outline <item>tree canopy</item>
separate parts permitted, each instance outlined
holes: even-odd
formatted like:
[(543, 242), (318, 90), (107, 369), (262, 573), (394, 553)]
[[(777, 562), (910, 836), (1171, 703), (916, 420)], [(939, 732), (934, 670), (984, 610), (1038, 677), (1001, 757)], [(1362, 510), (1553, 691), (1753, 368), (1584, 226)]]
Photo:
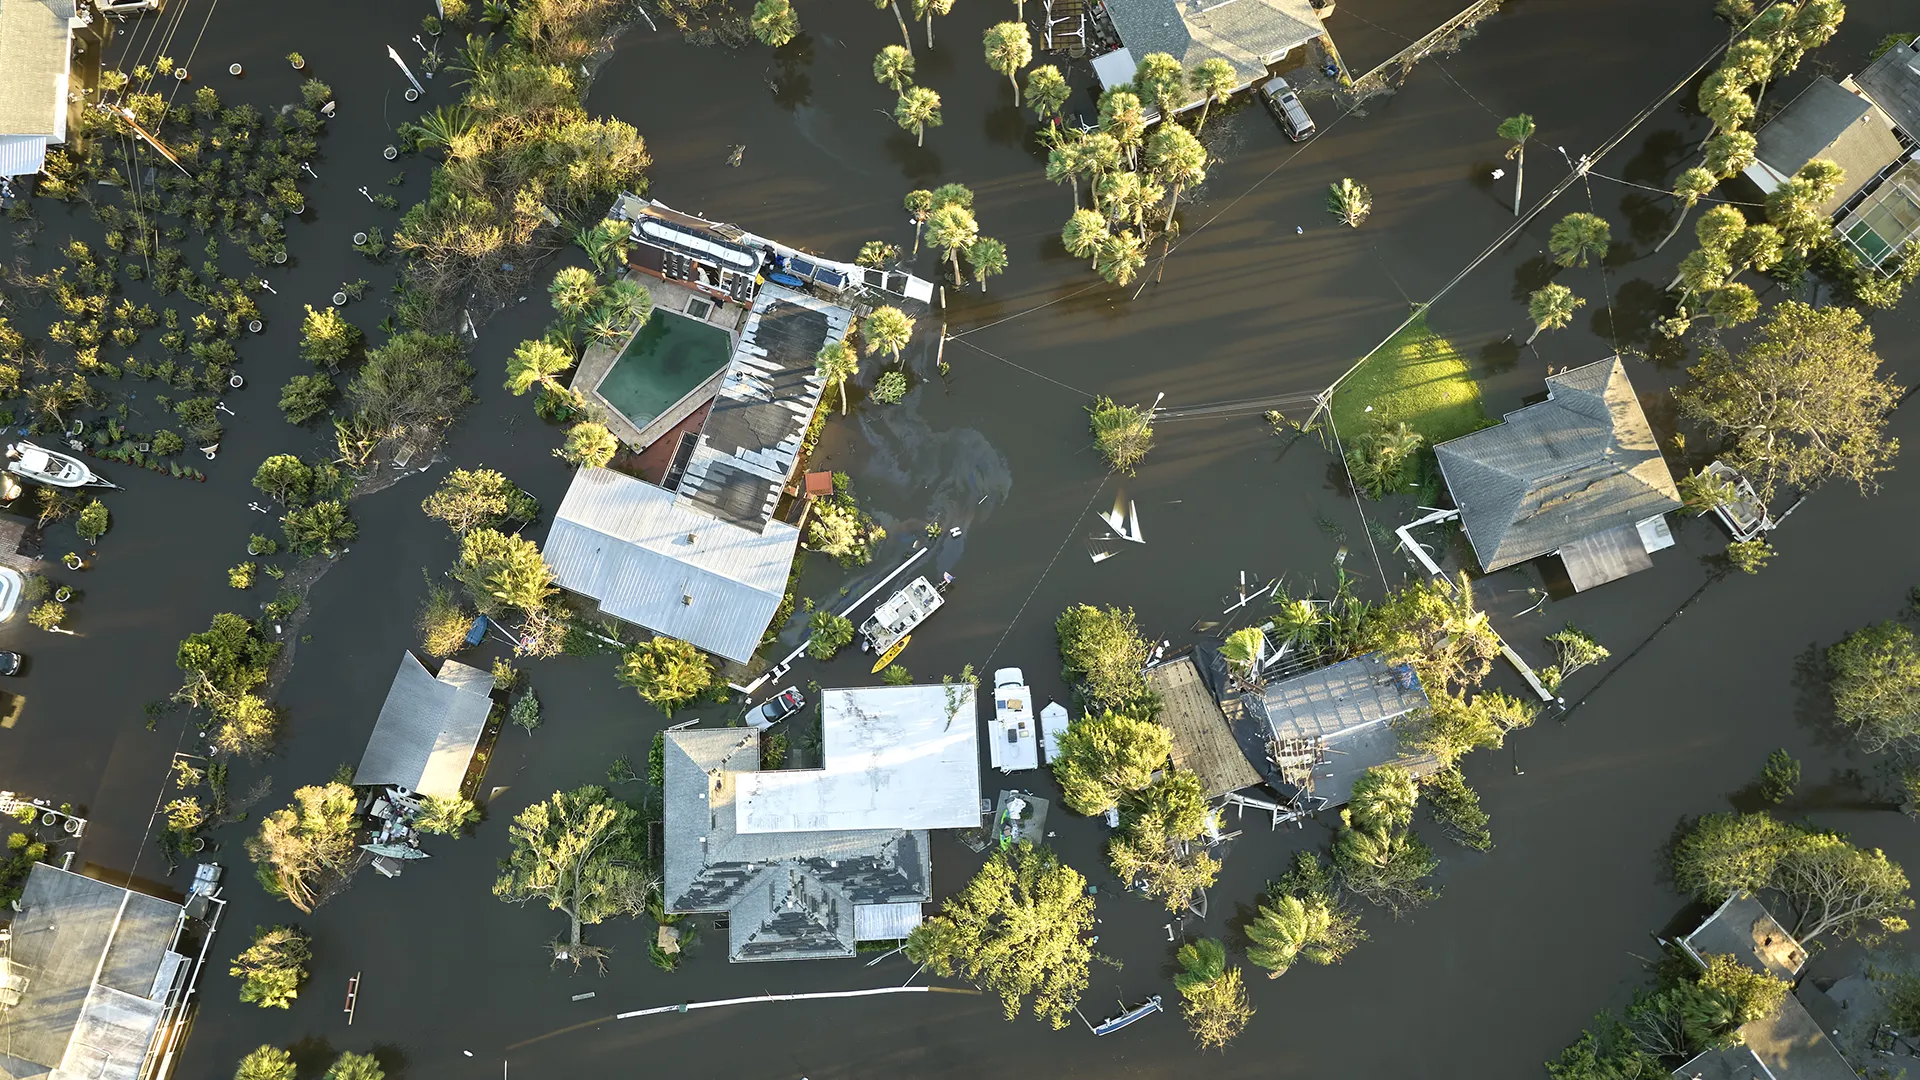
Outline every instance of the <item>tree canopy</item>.
[(474, 528), (462, 537), (460, 558), (451, 574), (467, 591), (482, 614), (496, 615), (506, 608), (516, 608), (524, 612), (538, 611), (555, 589), (552, 572), (533, 543), (518, 536), (504, 534), (490, 528)]
[(311, 959), (310, 939), (304, 933), (290, 926), (256, 927), (252, 944), (235, 957), (230, 968), (230, 975), (244, 979), (239, 1000), (267, 1007), (286, 1009), (298, 995), (298, 988), (307, 976), (306, 965)]
[(670, 716), (674, 710), (693, 701), (714, 686), (714, 668), (709, 657), (691, 644), (677, 639), (657, 635), (649, 641), (638, 644), (623, 654), (617, 677), (622, 682), (635, 688), (641, 697)]
[(1424, 882), (1439, 864), (1431, 850), (1410, 828), (1418, 792), (1410, 774), (1400, 766), (1388, 765), (1371, 768), (1355, 782), (1352, 801), (1341, 812), (1341, 826), (1335, 837), (1334, 860), (1342, 885), (1349, 891), (1400, 916), (1436, 895)]
[(602, 951), (582, 943), (582, 928), (616, 915), (628, 915), (643, 911), (648, 883), (640, 837), (641, 823), (638, 812), (597, 786), (586, 786), (570, 792), (559, 792), (522, 810), (509, 828), (512, 848), (493, 887), (494, 894), (507, 902), (522, 903), (537, 899), (568, 916), (570, 928), (568, 940), (554, 943), (555, 960), (571, 960), (577, 967), (583, 959), (603, 957)]
[(1911, 630), (1898, 622), (1888, 621), (1858, 629), (1826, 651), (1828, 683), (1838, 721), (1852, 730), (1864, 750), (1872, 753), (1891, 748), (1907, 749), (1920, 744), (1920, 644)]
[(1221, 1049), (1242, 1031), (1253, 1014), (1239, 969), (1226, 967), (1224, 946), (1216, 940), (1203, 938), (1181, 945), (1175, 956), (1182, 969), (1173, 979), (1184, 1000), (1183, 1013), (1196, 1040), (1203, 1049)]
[(297, 788), (291, 805), (268, 814), (245, 847), (256, 868), (256, 875), (267, 890), (286, 899), (302, 912), (311, 912), (321, 899), (326, 878), (346, 873), (354, 857), (358, 799), (352, 788), (341, 782)]
[(1110, 711), (1087, 713), (1072, 721), (1060, 737), (1058, 752), (1049, 756), (1066, 805), (1076, 813), (1092, 816), (1114, 805), (1123, 795), (1148, 787), (1153, 772), (1167, 766), (1173, 741), (1168, 728), (1154, 721), (1137, 719)]
[(1197, 842), (1204, 833), (1210, 810), (1198, 778), (1190, 772), (1170, 768), (1143, 790), (1121, 798), (1122, 831), (1109, 842), (1109, 855), (1115, 875), (1125, 882), (1141, 882), (1146, 895), (1160, 899), (1171, 912), (1185, 910), (1196, 891), (1213, 885), (1221, 865)]
[(1815, 308), (1794, 300), (1777, 305), (1759, 333), (1737, 357), (1717, 342), (1706, 344), (1701, 360), (1690, 369), (1691, 383), (1677, 392), (1682, 414), (1728, 444), (1729, 456), (1766, 501), (1782, 486), (1806, 488), (1836, 477), (1851, 481), (1864, 493), (1871, 493), (1898, 450), (1898, 441), (1884, 431), (1903, 389), (1880, 374), (1880, 359), (1873, 351), (1873, 338), (1857, 311), (1839, 307)]
[(457, 535), (463, 535), (477, 528), (497, 529), (512, 522), (531, 522), (538, 513), (538, 503), (523, 493), (501, 473), (491, 469), (452, 469), (431, 496), (422, 502), (421, 509), (427, 516), (444, 522)]
[(1085, 879), (1047, 850), (1023, 842), (1011, 850), (997, 851), (964, 889), (944, 902), (942, 910), (913, 931), (906, 945), (907, 956), (944, 976), (960, 975), (1001, 996), (1007, 1020), (1016, 1018), (1030, 1004), (1035, 1016), (1057, 1030), (1067, 1027), (1073, 1010), (1088, 983), (1090, 962), (1095, 956), (1090, 938), (1094, 924), (1094, 900), (1087, 895)]
[(1269, 978), (1278, 978), (1301, 959), (1320, 966), (1339, 962), (1349, 951), (1367, 939), (1356, 915), (1340, 903), (1333, 876), (1314, 853), (1297, 851), (1294, 868), (1279, 881), (1245, 928), (1248, 939), (1247, 958), (1253, 963), (1269, 970)]
[(1913, 908), (1904, 871), (1877, 849), (1858, 848), (1836, 834), (1782, 823), (1763, 813), (1739, 814), (1729, 812), (1705, 815), (1683, 831), (1671, 849), (1675, 884), (1715, 903), (1736, 891), (1776, 890), (1787, 898), (1799, 917), (1791, 932), (1804, 942), (1829, 932), (1871, 943), (1887, 933), (1898, 933), (1908, 926), (1904, 912)]
[(1148, 695), (1141, 671), (1151, 654), (1151, 645), (1141, 636), (1131, 608), (1108, 607), (1104, 609), (1082, 604), (1068, 608), (1055, 622), (1064, 676), (1092, 706), (1125, 707), (1141, 702)]

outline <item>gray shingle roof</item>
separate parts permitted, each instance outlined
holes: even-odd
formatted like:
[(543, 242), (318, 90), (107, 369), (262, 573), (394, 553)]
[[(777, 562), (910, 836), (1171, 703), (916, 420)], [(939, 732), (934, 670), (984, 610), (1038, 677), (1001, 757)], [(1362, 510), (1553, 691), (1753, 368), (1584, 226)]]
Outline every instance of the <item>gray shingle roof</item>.
[(1920, 49), (1914, 49), (1912, 41), (1894, 46), (1855, 76), (1854, 81), (1911, 139), (1920, 140)]
[(663, 880), (668, 911), (730, 913), (730, 955), (733, 960), (778, 960), (854, 954), (854, 906), (929, 900), (931, 871), (926, 832), (891, 829), (822, 832), (738, 833), (734, 827), (738, 775), (759, 771), (759, 732), (742, 728), (692, 729), (666, 733), (663, 796)]
[(1190, 72), (1203, 60), (1216, 57), (1226, 59), (1240, 75), (1243, 85), (1266, 77), (1268, 62), (1324, 32), (1310, 0), (1105, 0), (1105, 6), (1119, 37), (1136, 62), (1151, 52), (1169, 53)]
[(780, 602), (800, 535), (797, 529), (782, 522), (769, 522), (763, 531), (745, 528), (716, 518), (663, 488), (605, 468), (585, 468), (576, 472), (542, 548), (560, 586), (595, 600), (607, 614), (739, 662), (750, 660)]
[(180, 905), (42, 864), (32, 867), (20, 901), (22, 910), (13, 917), (10, 956), (14, 974), (26, 976), (19, 1003), (4, 1012), (4, 1043), (0, 1043), (0, 1075), (16, 1076), (92, 1077), (102, 1080), (135, 1080), (157, 1030), (164, 1002), (154, 999), (156, 977), (182, 962), (172, 953)]
[(73, 0), (0, 0), (0, 135), (33, 135), (64, 138), (70, 58), (70, 21), (75, 13)]
[(1806, 960), (1806, 951), (1774, 918), (1764, 905), (1751, 895), (1741, 891), (1731, 897), (1694, 931), (1681, 939), (1682, 947), (1703, 965), (1710, 955), (1731, 955), (1749, 968), (1789, 982), (1797, 978)]
[(1757, 132), (1756, 159), (1777, 174), (1789, 177), (1809, 160), (1828, 159), (1841, 166), (1845, 174), (1833, 197), (1822, 208), (1822, 213), (1831, 215), (1870, 182), (1878, 172), (1901, 157), (1904, 151), (1889, 122), (1889, 117), (1864, 98), (1821, 75)]
[(1441, 470), (1481, 566), (1490, 572), (1555, 551), (1572, 542), (1678, 508), (1682, 501), (1620, 360), (1616, 357), (1547, 377), (1550, 399), (1507, 414), (1503, 423), (1435, 446)]
[(1429, 700), (1414, 671), (1404, 665), (1389, 667), (1382, 653), (1370, 653), (1271, 684), (1258, 693), (1248, 693), (1242, 698), (1252, 716), (1267, 726), (1269, 736), (1277, 741), (1302, 740), (1317, 742), (1324, 751), (1322, 763), (1313, 769), (1312, 793), (1334, 808), (1348, 801), (1354, 781), (1369, 768), (1398, 761), (1419, 774), (1430, 770), (1432, 761), (1402, 754), (1393, 720), (1429, 706)]
[(356, 786), (399, 786), (421, 795), (457, 796), (490, 713), (492, 677), (488, 672), (451, 660), (444, 661), (439, 678), (434, 678), (412, 654), (406, 651), (353, 780)]

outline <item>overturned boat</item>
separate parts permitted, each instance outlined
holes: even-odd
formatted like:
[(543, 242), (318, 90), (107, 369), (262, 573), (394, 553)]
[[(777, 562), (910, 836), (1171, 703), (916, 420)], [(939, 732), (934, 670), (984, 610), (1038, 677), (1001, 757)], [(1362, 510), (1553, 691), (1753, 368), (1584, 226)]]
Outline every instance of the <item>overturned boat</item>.
[(118, 487), (96, 474), (80, 459), (71, 455), (46, 449), (21, 439), (9, 445), (6, 452), (7, 471), (31, 481), (49, 486), (66, 488), (95, 487), (113, 488)]

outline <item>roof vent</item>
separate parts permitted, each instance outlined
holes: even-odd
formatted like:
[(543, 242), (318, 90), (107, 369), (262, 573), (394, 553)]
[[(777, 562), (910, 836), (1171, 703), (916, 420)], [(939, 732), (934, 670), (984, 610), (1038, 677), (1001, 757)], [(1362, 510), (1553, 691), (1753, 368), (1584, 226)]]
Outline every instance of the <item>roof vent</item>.
[(683, 594), (682, 601), (683, 606), (689, 606), (693, 603), (694, 597), (690, 594)]
[(686, 543), (693, 544), (697, 542), (697, 532), (690, 532), (686, 534)]

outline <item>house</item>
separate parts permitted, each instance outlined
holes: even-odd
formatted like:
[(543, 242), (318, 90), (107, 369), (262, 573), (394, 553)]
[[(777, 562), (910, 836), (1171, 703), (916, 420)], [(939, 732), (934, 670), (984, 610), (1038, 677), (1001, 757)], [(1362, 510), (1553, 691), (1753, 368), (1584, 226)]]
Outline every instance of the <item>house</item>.
[(1389, 665), (1382, 653), (1374, 652), (1271, 683), (1239, 698), (1251, 717), (1265, 729), (1267, 762), (1260, 762), (1280, 790), (1293, 790), (1312, 798), (1312, 809), (1339, 807), (1349, 801), (1354, 783), (1369, 768), (1396, 763), (1423, 777), (1438, 765), (1430, 756), (1404, 754), (1393, 721), (1430, 706), (1417, 674), (1407, 665)]
[(729, 958), (735, 962), (851, 957), (859, 941), (901, 939), (921, 921), (922, 905), (931, 898), (930, 829), (979, 827), (981, 821), (978, 732), (973, 687), (932, 685), (825, 690), (821, 695), (823, 765), (815, 769), (761, 771), (761, 732), (751, 728), (692, 728), (665, 733), (662, 836), (664, 905), (670, 913), (724, 913), (728, 918)]
[[(1671, 1073), (1678, 1080), (1853, 1080), (1857, 1075), (1795, 993), (1787, 993), (1772, 1015), (1749, 1022), (1739, 1029), (1740, 1042), (1725, 1049), (1703, 1052)], [(1700, 927), (1679, 941), (1682, 951), (1704, 968), (1709, 956), (1730, 955), (1750, 969), (1790, 983), (1797, 981), (1808, 954), (1755, 897), (1738, 892), (1721, 905)]]
[[(1093, 59), (1094, 73), (1104, 88), (1132, 82), (1140, 58), (1151, 53), (1168, 53), (1189, 73), (1205, 60), (1219, 58), (1230, 62), (1239, 78), (1236, 92), (1266, 78), (1269, 67), (1298, 47), (1325, 34), (1319, 15), (1312, 0), (1104, 0), (1104, 8), (1123, 47)], [(1201, 105), (1204, 99), (1196, 91), (1180, 111)]]
[(1584, 590), (1650, 567), (1652, 552), (1673, 545), (1664, 515), (1683, 503), (1619, 357), (1549, 375), (1547, 399), (1508, 414), (1500, 424), (1434, 446), (1440, 468), (1476, 557), (1485, 571), (1492, 572), (1548, 554), (1559, 554), (1575, 590)]
[(69, 113), (73, 31), (89, 24), (92, 13), (82, 0), (0, 0), (0, 178), (35, 175), (42, 170), (48, 148), (65, 143)]
[(1258, 784), (1261, 779), (1242, 750), (1228, 719), (1202, 677), (1191, 653), (1158, 663), (1144, 673), (1148, 687), (1161, 703), (1160, 719), (1173, 735), (1172, 759), (1176, 767), (1192, 773), (1198, 778), (1208, 799)]
[(1854, 77), (1853, 83), (1891, 120), (1903, 144), (1910, 148), (1906, 156), (1891, 167), (1882, 168), (1877, 181), (1842, 209), (1835, 226), (1843, 239), (1862, 260), (1886, 273), (1890, 257), (1920, 238), (1920, 162), (1911, 148), (1920, 142), (1920, 38), (1893, 46)]
[(492, 705), (493, 676), (487, 671), (451, 660), (444, 661), (438, 676), (433, 676), (411, 652), (405, 652), (353, 780), (355, 786), (388, 788), (402, 798), (461, 795), (473, 756), (486, 728)]
[(33, 865), (11, 922), (0, 934), (0, 1080), (146, 1080), (167, 1075), (186, 1028), (183, 1015), (198, 975), (202, 943), (214, 930), (190, 917), (182, 905), (45, 864)]

